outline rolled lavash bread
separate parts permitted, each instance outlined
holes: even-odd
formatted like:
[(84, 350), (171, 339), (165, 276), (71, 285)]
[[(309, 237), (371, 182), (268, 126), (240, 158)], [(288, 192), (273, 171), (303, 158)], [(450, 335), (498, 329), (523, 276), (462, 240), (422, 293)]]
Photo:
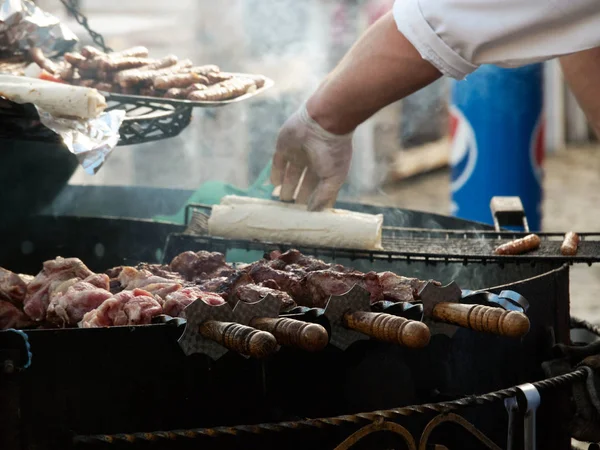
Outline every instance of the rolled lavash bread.
[(336, 209), (330, 209), (318, 212), (308, 212), (305, 205), (289, 204), (268, 200), (235, 196), (224, 196), (219, 205), (214, 205), (208, 223), (208, 231), (209, 235), (227, 238), (253, 240), (281, 243), (288, 243), (300, 246), (314, 246), (371, 250), (381, 250), (383, 214), (374, 215)]
[(19, 104), (31, 103), (54, 116), (61, 117), (74, 117), (84, 119), (90, 119), (99, 116), (107, 106), (105, 98), (95, 89), (30, 78), (6, 75), (0, 75), (0, 96)]

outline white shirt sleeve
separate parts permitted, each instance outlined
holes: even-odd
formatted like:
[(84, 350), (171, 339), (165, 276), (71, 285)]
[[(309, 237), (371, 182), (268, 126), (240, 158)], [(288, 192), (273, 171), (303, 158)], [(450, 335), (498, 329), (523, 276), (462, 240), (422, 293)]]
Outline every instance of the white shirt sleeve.
[(503, 67), (517, 67), (600, 46), (600, 0), (395, 0), (393, 12), (398, 29), (415, 47), (423, 57), (444, 74), (453, 78), (462, 79), (483, 64), (491, 64)]

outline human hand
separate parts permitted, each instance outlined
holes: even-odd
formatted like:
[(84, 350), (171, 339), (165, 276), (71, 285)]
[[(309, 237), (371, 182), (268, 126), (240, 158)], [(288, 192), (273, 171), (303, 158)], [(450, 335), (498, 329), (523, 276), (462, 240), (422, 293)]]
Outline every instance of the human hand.
[[(335, 135), (325, 130), (309, 116), (305, 104), (300, 109), (289, 118), (280, 130), (273, 159), (271, 181), (276, 186), (281, 186), (280, 200), (285, 201), (294, 201), (301, 204), (307, 204), (309, 211), (316, 211), (333, 207), (339, 192), (349, 172), (352, 154), (352, 133), (341, 135)], [(297, 190), (296, 198), (293, 197)]]

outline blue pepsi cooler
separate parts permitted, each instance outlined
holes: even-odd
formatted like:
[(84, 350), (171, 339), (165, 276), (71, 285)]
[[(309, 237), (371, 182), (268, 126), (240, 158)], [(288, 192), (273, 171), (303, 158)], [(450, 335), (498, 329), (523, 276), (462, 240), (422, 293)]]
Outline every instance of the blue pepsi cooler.
[(452, 81), (451, 104), (450, 110), (452, 215), (460, 218), (493, 224), (489, 201), (495, 196), (518, 196), (522, 201), (531, 231), (541, 230), (542, 214), (542, 164), (544, 156), (543, 91), (543, 64), (535, 64), (515, 69), (504, 69), (493, 66), (483, 66), (463, 81)]

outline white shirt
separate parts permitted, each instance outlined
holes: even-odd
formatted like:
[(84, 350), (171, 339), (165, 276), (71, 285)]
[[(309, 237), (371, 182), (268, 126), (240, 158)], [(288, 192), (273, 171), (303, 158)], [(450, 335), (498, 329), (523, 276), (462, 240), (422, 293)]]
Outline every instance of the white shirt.
[(444, 74), (460, 80), (483, 64), (492, 64), (502, 67), (516, 67), (600, 46), (600, 0), (395, 0), (393, 13), (399, 31), (412, 43), (422, 56)]

